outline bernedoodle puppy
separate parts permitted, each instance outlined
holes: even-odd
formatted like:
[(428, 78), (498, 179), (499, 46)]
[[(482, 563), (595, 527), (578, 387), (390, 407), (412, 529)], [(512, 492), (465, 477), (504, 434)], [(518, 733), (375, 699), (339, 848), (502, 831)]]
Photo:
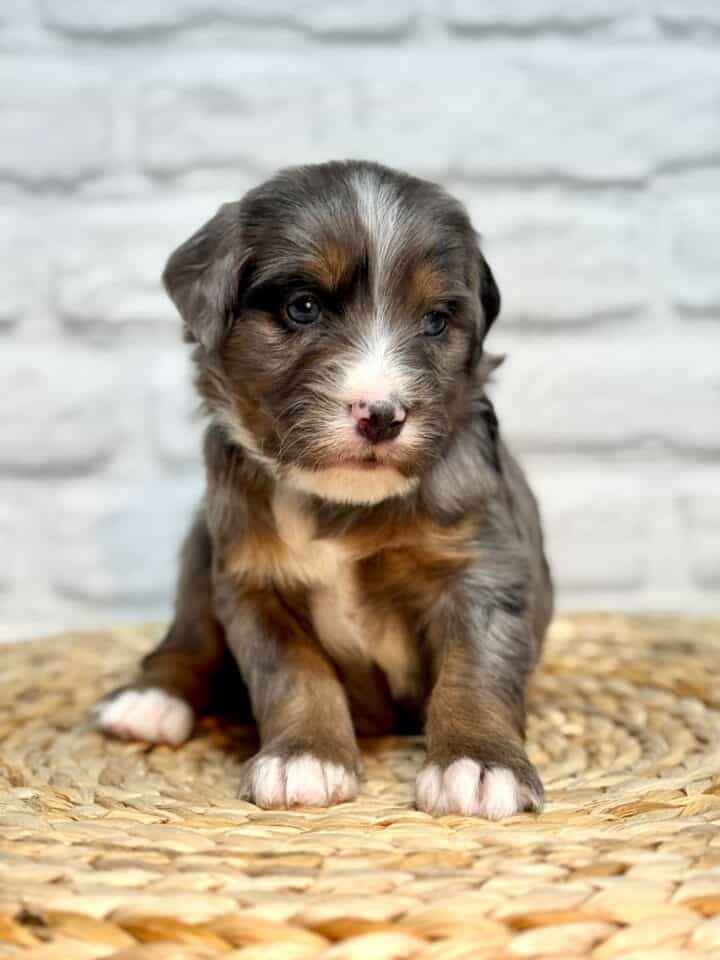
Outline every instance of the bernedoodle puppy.
[(248, 697), (262, 746), (243, 768), (240, 795), (263, 807), (334, 804), (356, 797), (362, 770), (356, 736), (407, 730), (424, 723), (428, 757), (415, 785), (418, 808), (433, 814), (459, 813), (498, 818), (542, 807), (543, 786), (525, 751), (526, 686), (552, 612), (552, 590), (536, 503), (520, 469), (504, 445), (485, 386), (496, 361), (483, 351), (484, 339), (500, 308), (499, 292), (465, 209), (436, 185), (371, 163), (350, 161), (287, 169), (221, 210), (171, 256), (162, 278), (195, 348), (196, 383), (209, 417), (204, 449), (208, 489), (183, 548), (174, 622), (160, 646), (144, 659), (137, 681), (100, 701), (98, 726), (117, 737), (178, 744), (190, 736), (196, 716), (211, 710), (218, 683), (233, 677), (237, 702)]

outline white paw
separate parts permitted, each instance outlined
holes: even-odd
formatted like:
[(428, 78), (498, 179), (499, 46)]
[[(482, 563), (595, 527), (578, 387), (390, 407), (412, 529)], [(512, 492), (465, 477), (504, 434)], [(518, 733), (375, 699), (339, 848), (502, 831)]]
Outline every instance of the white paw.
[(358, 790), (358, 780), (356, 775), (344, 766), (319, 759), (311, 754), (306, 753), (284, 759), (271, 755), (260, 755), (249, 763), (242, 787), (242, 795), (262, 808), (301, 806), (325, 806), (348, 801), (356, 797)]
[(158, 688), (139, 689), (128, 689), (105, 701), (101, 701), (96, 708), (96, 724), (105, 732), (120, 739), (144, 741), (150, 743), (165, 743), (177, 746), (189, 739), (194, 723), (194, 714), (190, 705), (185, 701)]
[(529, 786), (521, 782), (509, 768), (497, 766), (485, 768), (479, 763), (466, 757), (455, 761), (443, 769), (439, 765), (432, 763), (423, 768), (416, 781), (416, 796), (418, 809), (437, 816), (452, 814), (479, 816), (494, 820), (511, 816), (524, 810), (539, 810), (542, 806), (542, 798)]

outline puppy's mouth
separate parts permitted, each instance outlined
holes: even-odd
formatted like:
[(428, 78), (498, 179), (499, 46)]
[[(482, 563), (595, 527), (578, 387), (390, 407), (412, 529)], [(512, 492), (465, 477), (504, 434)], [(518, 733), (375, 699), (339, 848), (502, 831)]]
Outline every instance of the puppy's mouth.
[(319, 465), (320, 469), (333, 468), (342, 468), (368, 472), (386, 470), (398, 470), (402, 465), (406, 465), (407, 452), (396, 440), (391, 440), (373, 444), (365, 442), (352, 442), (337, 449), (332, 453)]

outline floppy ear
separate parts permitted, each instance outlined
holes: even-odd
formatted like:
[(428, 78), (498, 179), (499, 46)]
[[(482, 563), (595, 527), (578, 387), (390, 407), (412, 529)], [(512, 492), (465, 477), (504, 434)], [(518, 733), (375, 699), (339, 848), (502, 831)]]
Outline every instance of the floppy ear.
[(200, 343), (209, 353), (220, 344), (232, 321), (238, 295), (241, 271), (244, 260), (240, 231), (239, 202), (223, 204), (215, 216), (172, 253), (163, 272), (162, 279), (166, 290), (183, 319), (186, 339)]
[(484, 336), (489, 330), (500, 311), (501, 305), (501, 295), (493, 274), (483, 254), (479, 251), (479, 295), (485, 319)]

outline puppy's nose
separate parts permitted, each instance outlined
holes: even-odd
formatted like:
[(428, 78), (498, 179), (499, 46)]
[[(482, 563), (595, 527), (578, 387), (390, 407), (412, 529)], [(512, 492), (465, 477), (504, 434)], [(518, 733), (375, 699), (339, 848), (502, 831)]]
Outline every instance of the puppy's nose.
[(351, 404), (351, 412), (356, 424), (357, 431), (366, 439), (373, 443), (391, 440), (398, 436), (406, 418), (406, 409), (401, 403), (391, 400), (369, 401), (361, 400)]

